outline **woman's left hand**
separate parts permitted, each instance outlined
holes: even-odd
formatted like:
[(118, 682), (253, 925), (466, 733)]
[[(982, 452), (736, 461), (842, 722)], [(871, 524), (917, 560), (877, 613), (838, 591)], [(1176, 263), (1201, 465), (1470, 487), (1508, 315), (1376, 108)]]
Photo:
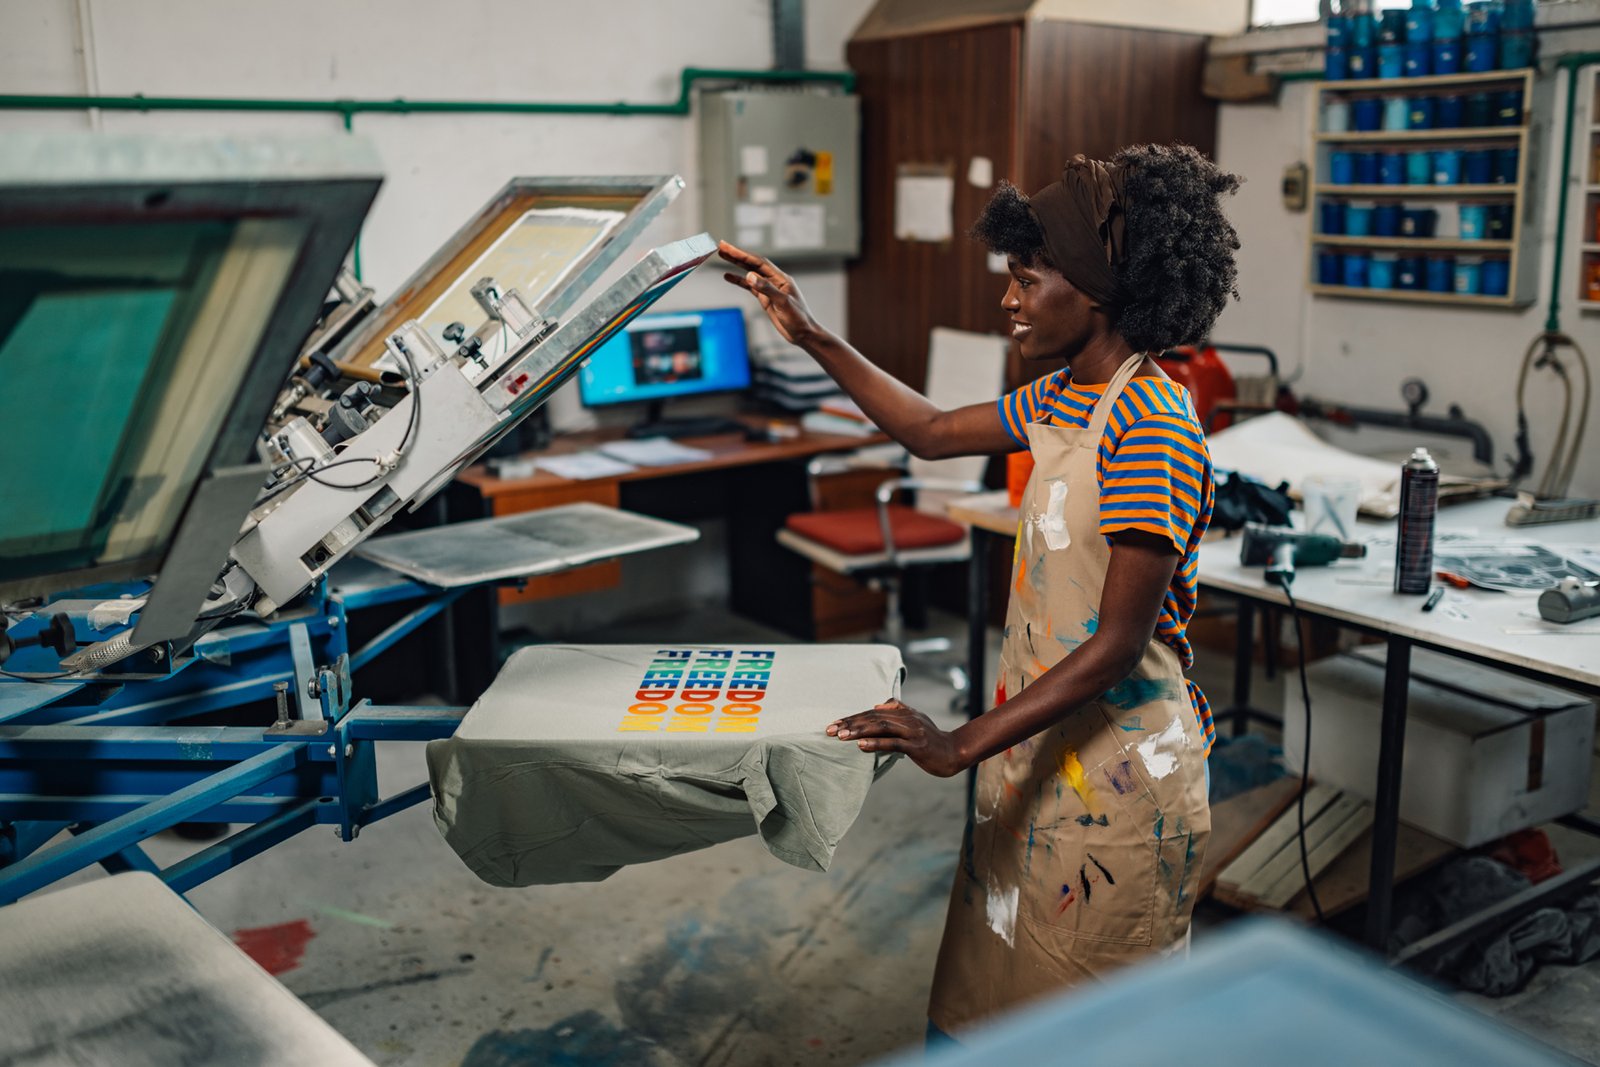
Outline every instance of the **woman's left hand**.
[(829, 725), (825, 733), (843, 740), (855, 740), (861, 750), (871, 752), (902, 752), (925, 771), (938, 777), (951, 777), (968, 768), (969, 762), (963, 758), (953, 733), (940, 728), (927, 716), (897, 700), (892, 700), (867, 711), (842, 718)]

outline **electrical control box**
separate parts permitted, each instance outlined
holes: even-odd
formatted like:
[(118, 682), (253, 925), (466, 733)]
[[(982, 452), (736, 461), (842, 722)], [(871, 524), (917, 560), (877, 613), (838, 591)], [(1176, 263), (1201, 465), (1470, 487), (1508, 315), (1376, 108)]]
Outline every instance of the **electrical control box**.
[(857, 255), (860, 243), (859, 198), (859, 98), (853, 95), (792, 90), (707, 92), (699, 96), (702, 226), (716, 237), (775, 260), (780, 266), (809, 261), (837, 260)]

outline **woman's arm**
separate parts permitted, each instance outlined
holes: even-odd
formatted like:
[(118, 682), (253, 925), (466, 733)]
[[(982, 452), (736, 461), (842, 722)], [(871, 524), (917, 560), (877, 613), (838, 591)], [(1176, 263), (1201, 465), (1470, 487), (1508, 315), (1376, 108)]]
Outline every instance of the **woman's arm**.
[(928, 772), (946, 778), (1045, 730), (1124, 680), (1136, 667), (1154, 633), (1160, 610), (1180, 557), (1170, 539), (1134, 529), (1115, 535), (1103, 591), (1098, 628), (1079, 647), (1003, 704), (953, 731), (944, 731), (922, 714), (896, 701), (837, 721), (826, 732), (843, 740), (855, 740), (863, 751), (902, 752)]
[(745, 273), (725, 273), (725, 280), (752, 293), (784, 339), (809, 353), (875, 424), (914, 455), (927, 460), (974, 454), (1002, 454), (1018, 448), (1003, 426), (995, 403), (989, 400), (946, 412), (865, 358), (860, 352), (814, 320), (794, 280), (767, 260), (720, 241), (719, 250), (723, 260), (745, 269)]

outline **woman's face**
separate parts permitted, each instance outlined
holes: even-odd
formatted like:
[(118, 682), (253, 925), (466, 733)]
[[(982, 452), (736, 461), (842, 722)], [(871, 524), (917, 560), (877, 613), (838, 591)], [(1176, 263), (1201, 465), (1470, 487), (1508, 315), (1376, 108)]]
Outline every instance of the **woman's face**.
[(1055, 270), (1041, 263), (1030, 266), (1013, 257), (1007, 257), (1011, 279), (1001, 305), (1011, 318), (1013, 338), (1018, 342), (1021, 357), (1027, 360), (1070, 359), (1084, 348), (1093, 333), (1093, 301)]

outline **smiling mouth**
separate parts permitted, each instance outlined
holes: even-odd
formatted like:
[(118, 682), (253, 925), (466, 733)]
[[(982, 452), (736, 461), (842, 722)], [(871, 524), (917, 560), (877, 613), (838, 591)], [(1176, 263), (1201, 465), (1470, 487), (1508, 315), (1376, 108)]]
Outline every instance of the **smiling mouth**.
[(1012, 330), (1012, 335), (1014, 339), (1020, 340), (1029, 334), (1032, 328), (1031, 324), (1021, 322), (1013, 321)]

